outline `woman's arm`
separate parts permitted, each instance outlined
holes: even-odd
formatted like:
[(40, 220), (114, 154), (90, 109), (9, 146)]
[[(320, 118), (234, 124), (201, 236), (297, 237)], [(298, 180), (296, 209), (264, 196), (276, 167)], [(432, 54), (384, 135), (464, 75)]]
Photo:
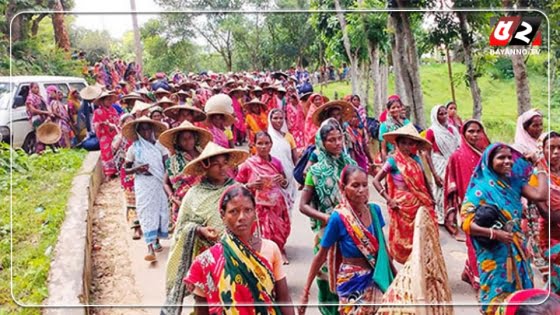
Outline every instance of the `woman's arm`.
[(430, 170), (433, 176), (435, 182), (438, 187), (442, 187), (443, 185), (442, 179), (440, 178), (436, 172), (435, 168), (433, 164), (432, 155), (432, 151), (430, 150), (420, 150), (421, 153), (425, 158), (428, 164)]
[(504, 230), (485, 228), (487, 227), (482, 227), (477, 225), (473, 220), (470, 225), (470, 236), (480, 236), (495, 240), (508, 244), (513, 241), (513, 233), (508, 232)]
[(314, 195), (315, 191), (313, 186), (305, 185), (301, 196), (300, 203), (300, 212), (308, 217), (316, 219), (320, 221), (325, 225), (328, 221), (329, 216), (326, 214), (319, 211), (315, 209), (310, 205)]
[(548, 191), (549, 193), (548, 179), (547, 175), (545, 171), (539, 168), (537, 175), (538, 181), (538, 187), (533, 187), (528, 184), (522, 187), (522, 195), (529, 200), (535, 202), (548, 201)]
[(298, 156), (297, 149), (298, 148), (295, 148), (291, 150), (292, 159), (294, 164), (295, 165), (296, 165), (299, 158)]
[(381, 158), (382, 162), (385, 162), (387, 157), (387, 143), (384, 139), (381, 143)]
[(378, 192), (386, 201), (388, 207), (394, 210), (398, 209), (398, 205), (397, 204), (388, 194), (386, 190), (381, 183), (381, 182), (387, 175), (387, 173), (383, 168), (379, 170), (379, 171), (375, 176), (373, 180), (373, 185)]
[(300, 303), (303, 305), (298, 307), (298, 314), (305, 314), (306, 305), (308, 302), (309, 295), (309, 291), (313, 281), (317, 275), (320, 269), (326, 260), (328, 252), (328, 248), (320, 247), (319, 251), (315, 256), (311, 264), (308, 274), (305, 286), (304, 287)]
[(194, 295), (195, 304), (194, 307), (194, 314), (197, 315), (209, 315), (209, 310), (207, 304), (207, 300), (205, 297), (201, 297), (195, 294)]
[(537, 202), (536, 204), (540, 214), (545, 220), (548, 220), (550, 212), (550, 220), (551, 224), (560, 224), (560, 211), (555, 211), (549, 212), (549, 209), (549, 208), (546, 202)]
[[(290, 296), (286, 278), (284, 278), (275, 282), (276, 302), (283, 304), (293, 304)], [(280, 306), (282, 315), (294, 315), (295, 313), (293, 306), (285, 305)]]

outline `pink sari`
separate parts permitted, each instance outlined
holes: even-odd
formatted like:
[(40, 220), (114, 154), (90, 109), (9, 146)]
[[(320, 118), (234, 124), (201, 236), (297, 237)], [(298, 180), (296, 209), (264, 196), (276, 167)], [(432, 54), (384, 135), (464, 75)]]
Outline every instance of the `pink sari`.
[(94, 129), (97, 137), (99, 140), (102, 162), (103, 169), (105, 176), (112, 176), (118, 173), (113, 159), (112, 144), (113, 138), (118, 134), (118, 130), (111, 131), (107, 125), (101, 125), (102, 122), (108, 122), (114, 124), (116, 127), (119, 123), (119, 117), (117, 111), (111, 106), (107, 107), (101, 106), (94, 111), (93, 120)]
[(272, 156), (270, 161), (266, 161), (260, 157), (255, 155), (245, 161), (240, 167), (236, 180), (241, 183), (249, 183), (261, 179), (265, 182), (263, 189), (259, 190), (253, 190), (257, 206), (256, 207), (259, 228), (262, 237), (274, 241), (282, 251), (290, 234), (291, 226), (286, 198), (282, 189), (279, 185), (272, 182), (272, 177), (279, 174), (285, 176), (281, 162)]
[(321, 97), (319, 93), (313, 93), (309, 98), (309, 100), (310, 106), (306, 117), (304, 130), (305, 134), (305, 146), (316, 143), (315, 142), (315, 136), (319, 127), (314, 124), (312, 118), (313, 113), (319, 108), (313, 102), (314, 98), (318, 96)]
[(298, 102), (297, 106), (290, 104), (286, 104), (286, 120), (289, 132), (293, 135), (297, 148), (305, 148), (304, 127), (305, 116), (300, 103)]

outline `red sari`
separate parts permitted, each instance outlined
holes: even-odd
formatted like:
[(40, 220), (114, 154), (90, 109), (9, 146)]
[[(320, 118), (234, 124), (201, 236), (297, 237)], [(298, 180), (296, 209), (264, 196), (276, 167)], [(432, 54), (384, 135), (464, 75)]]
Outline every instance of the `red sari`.
[(103, 169), (105, 176), (112, 176), (117, 174), (117, 169), (113, 159), (112, 142), (114, 137), (118, 134), (118, 130), (110, 130), (109, 126), (100, 124), (106, 122), (111, 123), (118, 127), (119, 121), (119, 116), (116, 110), (111, 106), (107, 107), (101, 106), (94, 111), (93, 120), (94, 129), (97, 137), (99, 140)]
[(304, 148), (306, 144), (305, 145), (304, 130), (304, 126), (305, 116), (300, 104), (298, 101), (297, 107), (289, 103), (286, 107), (286, 120), (288, 129), (294, 138), (297, 148)]
[(315, 136), (319, 127), (314, 124), (312, 118), (313, 114), (318, 108), (313, 101), (315, 97), (322, 97), (319, 93), (314, 93), (309, 97), (308, 101), (310, 105), (306, 118), (305, 123), (304, 129), (305, 135), (305, 146), (315, 143)]
[(393, 175), (389, 172), (387, 176), (388, 192), (389, 196), (398, 203), (399, 209), (395, 211), (390, 208), (389, 213), (391, 218), (389, 229), (389, 250), (393, 258), (399, 263), (404, 264), (408, 258), (412, 250), (412, 245), (414, 229), (414, 224), (417, 212), (420, 207), (426, 207), (433, 218), (433, 222), (437, 225), (433, 199), (428, 188), (428, 184), (425, 179), (422, 166), (410, 156), (406, 156), (397, 149), (394, 155), (397, 167), (408, 190), (398, 189), (395, 185)]
[[(453, 209), (459, 212), (472, 175), (476, 166), (479, 162), (485, 148), (490, 144), (482, 126), (477, 122), (482, 128), (482, 134), (476, 148), (470, 145), (466, 140), (464, 136), (465, 130), (461, 127), (461, 135), (462, 139), (460, 147), (450, 156), (445, 174), (444, 185), (444, 205), (445, 215)], [(476, 253), (470, 237), (466, 234), (467, 258), (464, 270), (464, 274), (468, 276), (470, 282), (477, 291), (479, 287), (479, 275), (476, 257)]]
[(242, 183), (249, 183), (261, 179), (265, 181), (264, 189), (252, 191), (255, 196), (258, 224), (262, 237), (274, 241), (282, 251), (290, 234), (291, 226), (286, 198), (282, 189), (279, 185), (272, 182), (272, 177), (279, 174), (285, 176), (281, 162), (274, 157), (270, 157), (270, 161), (265, 160), (260, 157), (255, 155), (246, 160), (240, 167), (236, 181)]

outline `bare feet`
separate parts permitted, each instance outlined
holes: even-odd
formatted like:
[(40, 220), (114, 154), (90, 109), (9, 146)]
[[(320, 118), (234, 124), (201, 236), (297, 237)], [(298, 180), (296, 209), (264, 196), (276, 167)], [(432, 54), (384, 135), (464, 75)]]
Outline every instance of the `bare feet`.
[(151, 245), (152, 244), (148, 245), (148, 254), (143, 258), (147, 261), (151, 262), (155, 262), (157, 259), (154, 250), (153, 246)]

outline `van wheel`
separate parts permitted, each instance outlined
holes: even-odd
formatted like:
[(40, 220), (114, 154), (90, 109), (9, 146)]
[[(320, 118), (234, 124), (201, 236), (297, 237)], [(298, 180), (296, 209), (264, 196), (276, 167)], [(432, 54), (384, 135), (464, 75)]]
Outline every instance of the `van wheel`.
[(35, 153), (36, 141), (35, 133), (34, 132), (30, 132), (26, 137), (22, 146), (22, 148), (27, 154), (31, 154)]

